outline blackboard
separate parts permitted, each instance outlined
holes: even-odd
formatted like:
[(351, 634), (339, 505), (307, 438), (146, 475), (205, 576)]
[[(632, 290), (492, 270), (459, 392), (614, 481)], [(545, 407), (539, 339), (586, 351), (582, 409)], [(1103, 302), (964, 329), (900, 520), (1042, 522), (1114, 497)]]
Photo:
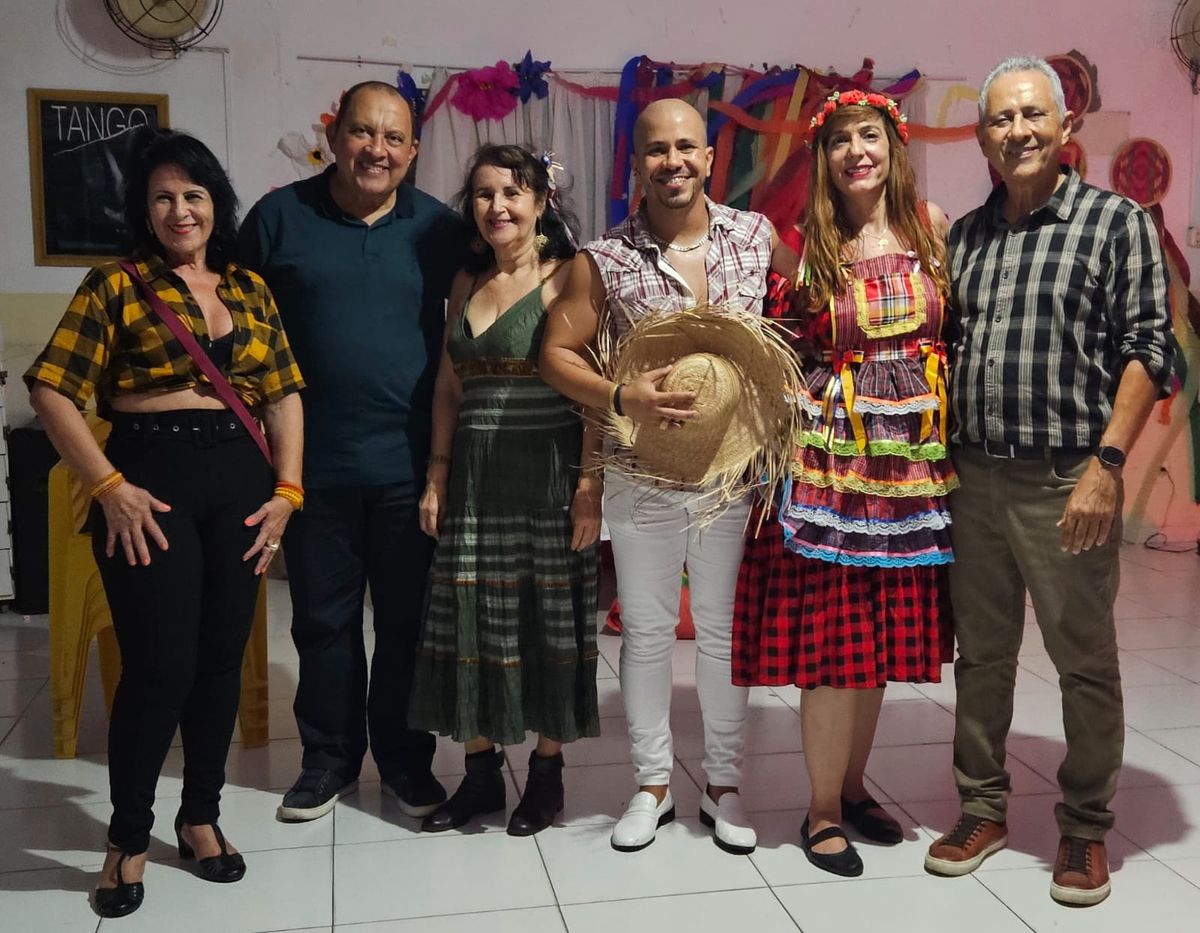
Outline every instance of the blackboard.
[(127, 238), (122, 219), (123, 170), (135, 130), (142, 126), (163, 127), (168, 125), (168, 96), (29, 88), (27, 94), (30, 153), (30, 171), (35, 263), (39, 265), (89, 266), (122, 253)]

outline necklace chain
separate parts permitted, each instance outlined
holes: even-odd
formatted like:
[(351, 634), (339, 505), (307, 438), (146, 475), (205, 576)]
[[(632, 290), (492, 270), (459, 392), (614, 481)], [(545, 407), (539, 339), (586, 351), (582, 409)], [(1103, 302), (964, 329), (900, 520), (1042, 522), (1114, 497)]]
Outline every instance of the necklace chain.
[(882, 232), (868, 232), (865, 228), (860, 231), (857, 238), (864, 243), (868, 240), (874, 240), (876, 248), (881, 249), (888, 245), (889, 239), (887, 235), (889, 230), (886, 226)]
[(694, 251), (702, 247), (711, 240), (711, 233), (706, 231), (702, 238), (692, 245), (682, 246), (676, 244), (672, 242), (668, 242), (652, 234), (651, 237), (661, 248), (681, 253), (686, 253)]

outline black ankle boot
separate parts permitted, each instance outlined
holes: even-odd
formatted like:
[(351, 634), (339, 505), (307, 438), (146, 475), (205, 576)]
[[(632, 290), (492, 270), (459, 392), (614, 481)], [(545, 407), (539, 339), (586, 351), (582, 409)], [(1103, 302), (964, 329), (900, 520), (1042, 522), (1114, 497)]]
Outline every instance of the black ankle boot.
[(504, 810), (506, 800), (505, 783), (502, 768), (504, 753), (494, 747), (481, 752), (467, 754), (465, 758), (466, 774), (458, 788), (451, 797), (423, 820), (422, 830), (428, 832), (439, 832), (460, 827), (476, 816)]
[(542, 757), (531, 751), (526, 785), (520, 801), (511, 816), (507, 830), (508, 834), (514, 836), (530, 836), (546, 828), (553, 822), (556, 814), (562, 811), (564, 804), (564, 790), (562, 781), (563, 757), (561, 752), (549, 757)]

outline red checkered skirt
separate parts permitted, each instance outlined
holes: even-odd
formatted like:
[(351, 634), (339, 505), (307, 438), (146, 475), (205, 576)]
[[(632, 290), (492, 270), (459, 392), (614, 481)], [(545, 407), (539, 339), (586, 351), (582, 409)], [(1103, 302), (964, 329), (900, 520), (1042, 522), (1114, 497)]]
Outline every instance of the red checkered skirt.
[(906, 567), (848, 566), (801, 556), (786, 549), (778, 523), (769, 517), (756, 535), (757, 515), (750, 522), (738, 581), (732, 632), (732, 673), (734, 685), (794, 685), (804, 688), (823, 686), (861, 688), (884, 687), (888, 681), (940, 682), (942, 664), (953, 659), (952, 620), (945, 565)]

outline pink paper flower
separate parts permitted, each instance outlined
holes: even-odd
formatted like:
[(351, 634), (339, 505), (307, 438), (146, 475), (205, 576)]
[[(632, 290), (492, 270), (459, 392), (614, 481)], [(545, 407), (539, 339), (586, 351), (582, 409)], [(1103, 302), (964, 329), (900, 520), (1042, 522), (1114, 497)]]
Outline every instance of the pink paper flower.
[(456, 89), (450, 103), (459, 110), (476, 120), (499, 120), (511, 113), (517, 106), (517, 94), (520, 81), (508, 62), (499, 61), (493, 66), (466, 71), (458, 77)]

